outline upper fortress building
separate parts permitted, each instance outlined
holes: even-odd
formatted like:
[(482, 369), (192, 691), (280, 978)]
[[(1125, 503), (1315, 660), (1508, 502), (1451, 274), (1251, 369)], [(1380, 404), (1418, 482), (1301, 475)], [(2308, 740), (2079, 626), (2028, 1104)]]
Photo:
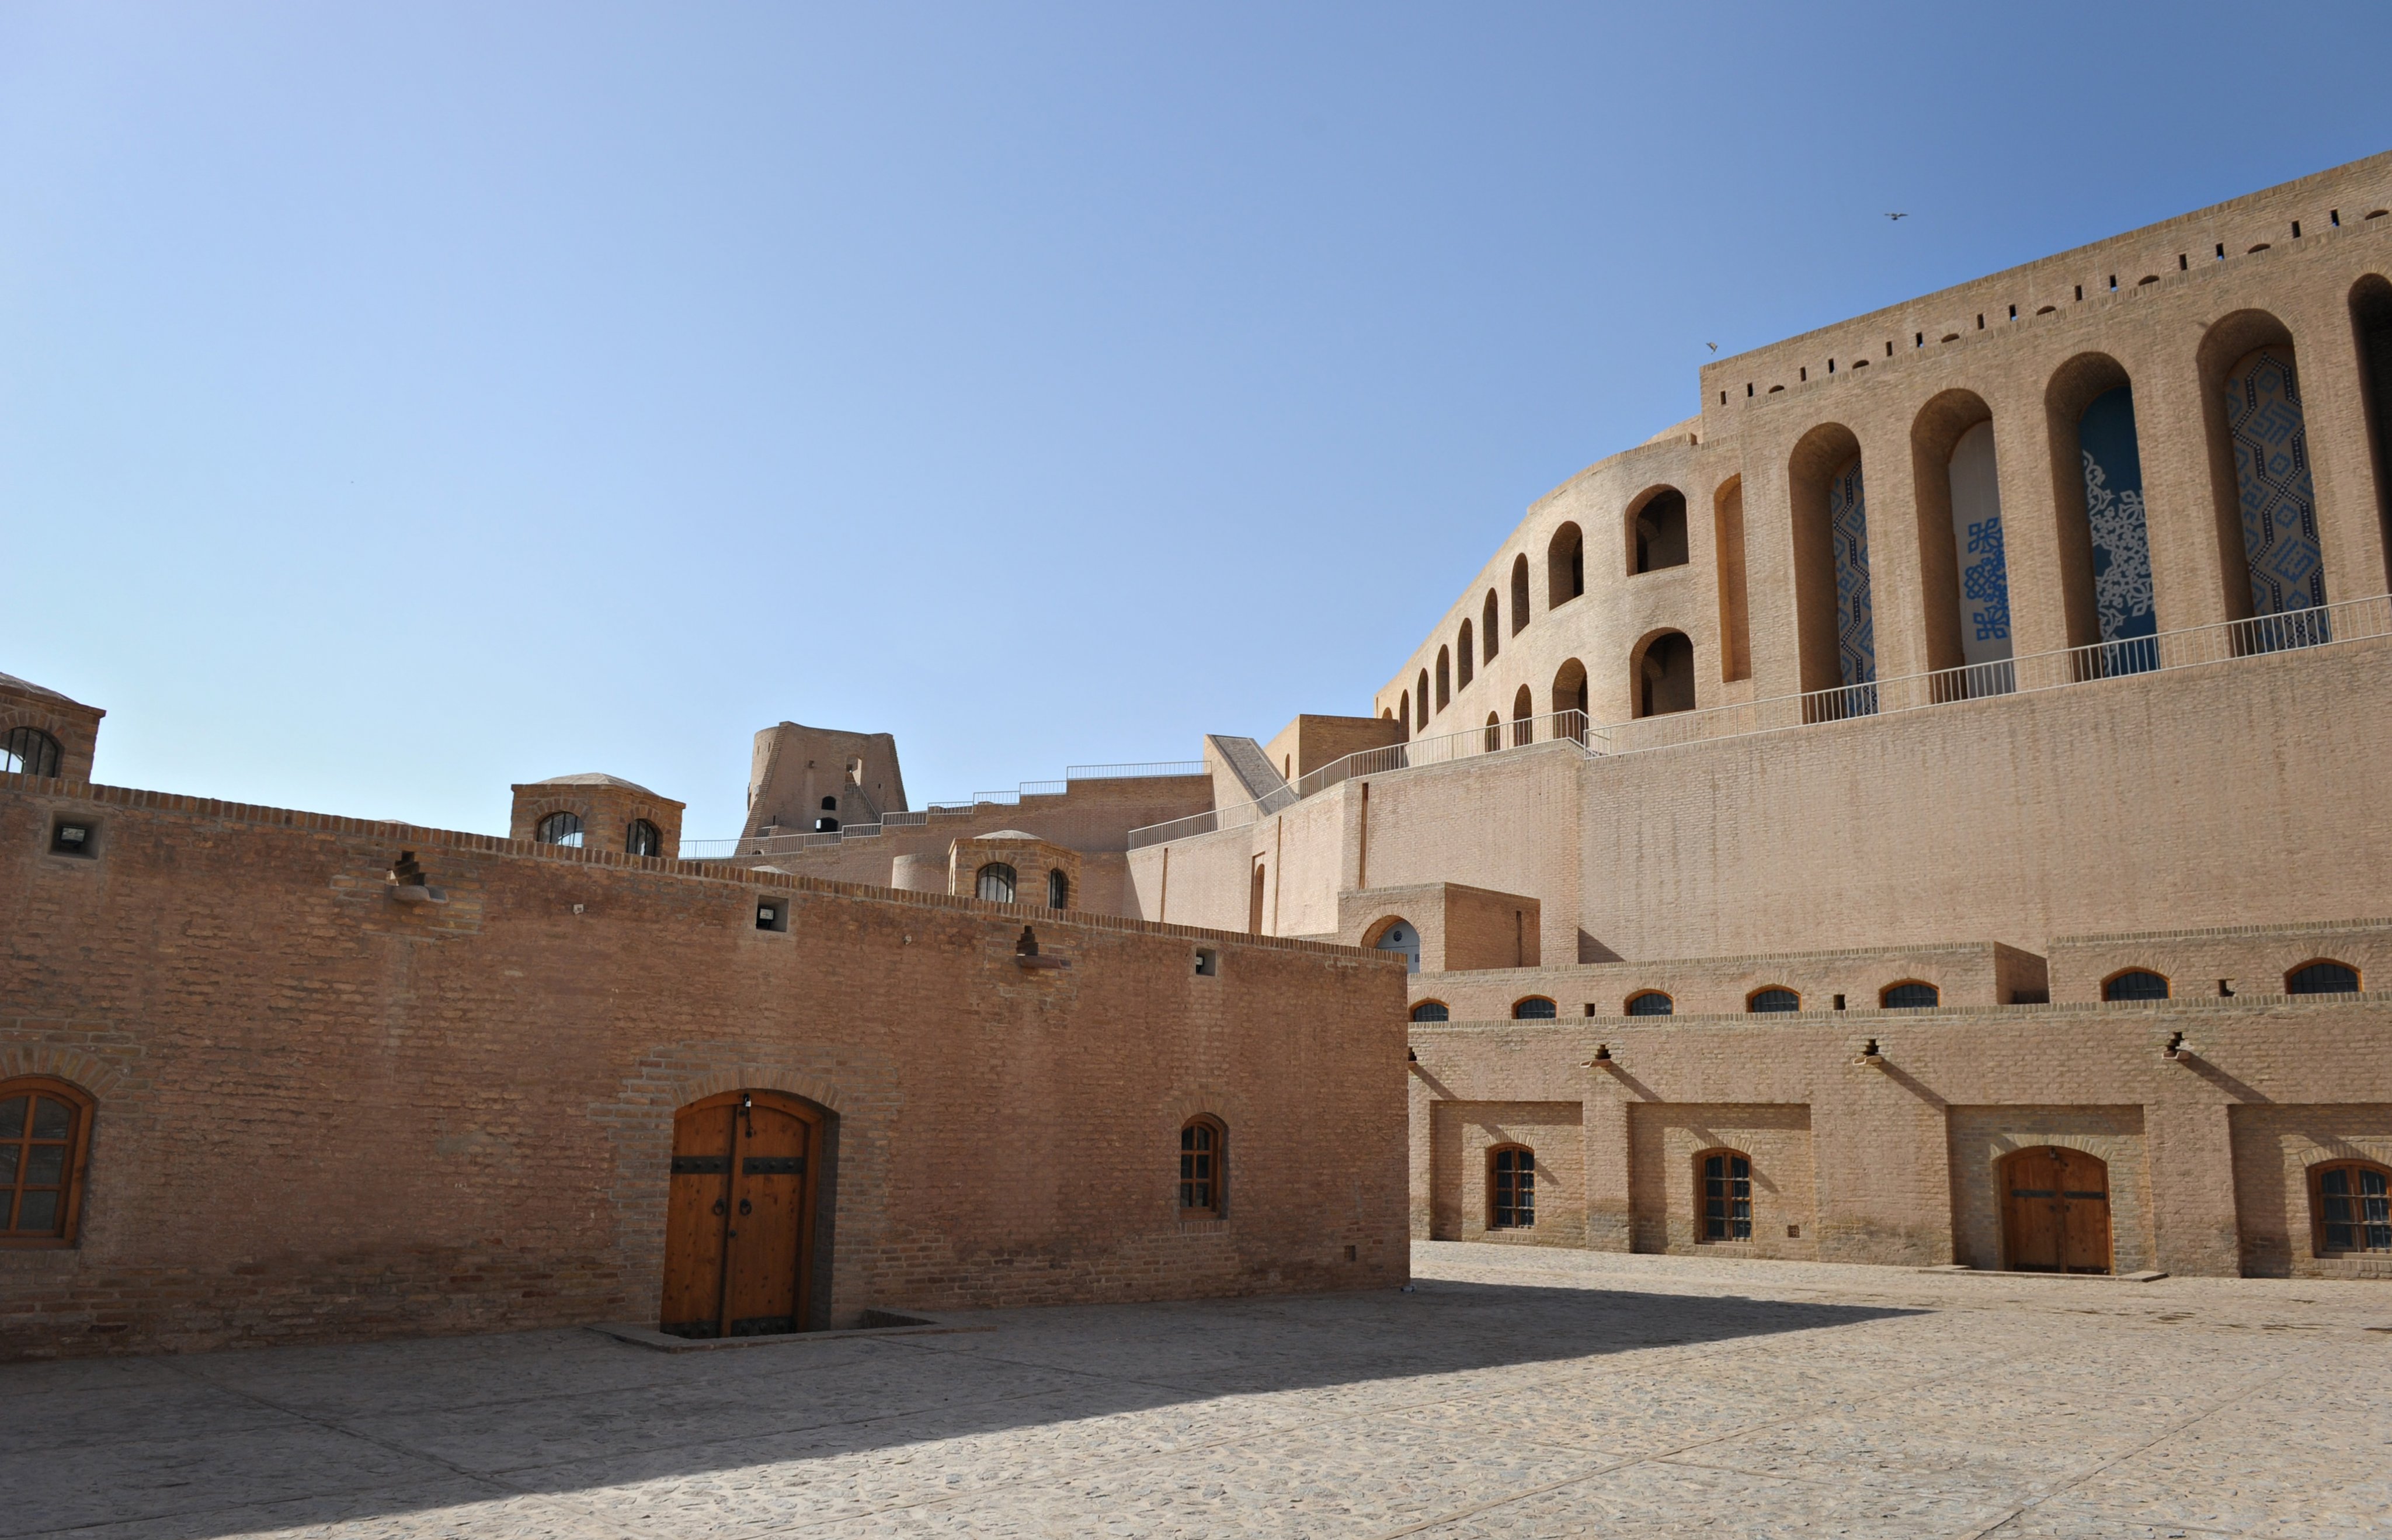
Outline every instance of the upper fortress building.
[(683, 841), (679, 801), (598, 773), (520, 782), (507, 840), (211, 803), (91, 784), (97, 710), (0, 678), (0, 1340), (20, 1353), (620, 1318), (697, 1336), (855, 1324), (893, 1309), (1394, 1283), (1412, 1236), (2032, 1271), (2392, 1276), (2392, 155), (2381, 155), (1708, 365), (1696, 416), (1588, 468), (1537, 502), (1368, 701), (1257, 738), (1213, 734), (1190, 763), (1091, 768), (961, 803), (911, 807), (890, 737), (781, 724), (759, 734), (738, 835)]

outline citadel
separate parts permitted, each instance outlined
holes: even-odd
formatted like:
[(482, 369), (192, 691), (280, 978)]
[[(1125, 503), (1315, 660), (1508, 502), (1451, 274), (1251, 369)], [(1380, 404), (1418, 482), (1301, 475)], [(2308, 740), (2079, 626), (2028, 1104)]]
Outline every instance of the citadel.
[(1405, 1281), (1410, 1239), (2029, 1272), (2392, 1278), (2392, 926), (2386, 770), (2392, 750), (2392, 154), (2384, 154), (1708, 364), (1695, 416), (1589, 467), (1536, 502), (1365, 701), (1257, 737), (1210, 733), (1186, 763), (1090, 767), (966, 804), (910, 806), (891, 738), (782, 723), (759, 733), (737, 837), (683, 840), (678, 801), (595, 772), (518, 783), (506, 839), (95, 785), (99, 710), (0, 675), (0, 1356), (52, 1356), (614, 1321), (691, 1339), (886, 1324), (910, 1310), (1381, 1287)]

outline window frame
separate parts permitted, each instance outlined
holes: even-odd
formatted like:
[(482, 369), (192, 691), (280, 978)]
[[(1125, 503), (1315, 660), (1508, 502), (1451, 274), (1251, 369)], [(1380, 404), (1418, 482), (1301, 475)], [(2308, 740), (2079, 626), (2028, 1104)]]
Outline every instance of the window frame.
[[(2339, 959), (2328, 957), (2315, 957), (2287, 970), (2283, 977), (2284, 993), (2289, 996), (2334, 995), (2364, 992), (2364, 973), (2357, 967)], [(2300, 975), (2319, 967), (2331, 967), (2342, 969), (2349, 974), (2354, 986), (2348, 990), (2294, 990), (2293, 982)]]
[[(88, 1165), (92, 1129), (96, 1119), (97, 1099), (80, 1087), (50, 1076), (28, 1075), (0, 1079), (0, 1103), (20, 1095), (27, 1097), (27, 1134), (17, 1142), (21, 1149), (29, 1144), (36, 1097), (46, 1097), (67, 1103), (72, 1119), (59, 1187), (61, 1224), (55, 1233), (20, 1235), (9, 1231), (0, 1231), (0, 1250), (62, 1249), (75, 1246), (79, 1240), (82, 1204), (88, 1183)], [(10, 1194), (7, 1216), (12, 1225), (24, 1186), (21, 1163), (15, 1181), (6, 1189)]]
[[(2171, 998), (2173, 991), (2172, 979), (2153, 969), (2138, 965), (2120, 970), (2103, 980), (2101, 985), (2101, 998), (2104, 1003), (2119, 1001), (2139, 1003)], [(2114, 987), (2126, 979), (2139, 976), (2158, 979), (2162, 986), (2161, 994), (2154, 996), (2137, 995), (2122, 996), (2112, 993)]]
[[(2381, 1249), (2367, 1247), (2334, 1249), (2327, 1246), (2324, 1179), (2330, 1171), (2374, 1172), (2385, 1177), (2388, 1199), (2392, 1199), (2392, 1166), (2370, 1158), (2346, 1156), (2316, 1163), (2305, 1172), (2310, 1210), (2312, 1256), (2318, 1259), (2367, 1258), (2392, 1257), (2392, 1245)], [(2362, 1231), (2368, 1226), (2362, 1216), (2356, 1224)], [(2354, 1194), (2353, 1198), (2369, 1194)]]
[[(1514, 1141), (1488, 1146), (1486, 1157), (1486, 1228), (1488, 1232), (1533, 1230), (1536, 1222), (1535, 1195), (1537, 1170), (1533, 1148)], [(1508, 1155), (1514, 1157), (1507, 1171), (1502, 1157)], [(1507, 1212), (1512, 1216), (1508, 1220), (1502, 1217)]]
[[(1431, 998), (1415, 1002), (1410, 1009), (1409, 1020), (1414, 1023), (1440, 1023), (1451, 1020), (1450, 1008), (1446, 1001)], [(1430, 1017), (1421, 1012), (1433, 1009), (1438, 1013)]]
[[(1645, 1017), (1670, 1016), (1674, 1014), (1674, 998), (1669, 992), (1656, 988), (1644, 988), (1633, 993), (1622, 1003), (1622, 1015), (1633, 1018)], [(1639, 1002), (1658, 999), (1662, 1004), (1662, 1010), (1637, 1011)]]
[[(60, 778), (64, 763), (63, 746), (57, 736), (34, 724), (21, 722), (0, 731), (0, 753), (19, 759), (19, 769), (9, 773), (42, 778)], [(28, 758), (18, 746), (21, 741), (35, 747), (39, 759)], [(47, 760), (47, 768), (39, 767), (39, 760)]]
[[(1530, 995), (1514, 1000), (1511, 1009), (1511, 1019), (1524, 1021), (1558, 1020), (1558, 1003), (1548, 997)], [(1539, 1004), (1544, 1005), (1545, 1011), (1523, 1012), (1528, 1007)]]
[[(1020, 886), (1018, 870), (1008, 862), (991, 860), (982, 864), (974, 872), (974, 896), (983, 902), (1012, 903), (1017, 901)], [(1003, 872), (1003, 895), (994, 895), (988, 892), (992, 872)]]
[[(1797, 1013), (1802, 1009), (1800, 992), (1789, 986), (1778, 985), (1771, 985), (1748, 991), (1745, 1002), (1746, 1013), (1756, 1014)], [(1773, 1006), (1765, 1009), (1756, 1003), (1762, 996), (1780, 993), (1790, 998), (1794, 1003), (1789, 1007), (1780, 1008)]]
[[(662, 830), (651, 820), (644, 818), (632, 818), (626, 829), (626, 854), (644, 855), (661, 858), (663, 855)], [(654, 848), (644, 851), (640, 849), (644, 830)]]
[[(1227, 1130), (1225, 1121), (1210, 1114), (1199, 1114), (1184, 1119), (1180, 1127), (1177, 1172), (1175, 1178), (1176, 1210), (1181, 1220), (1219, 1220), (1227, 1218)], [(1199, 1156), (1210, 1157), (1210, 1173), (1199, 1179), (1190, 1176), (1190, 1160)], [(1190, 1135), (1201, 1129), (1212, 1135), (1210, 1150), (1200, 1150), (1190, 1147)], [(1190, 1188), (1201, 1181), (1210, 1201), (1204, 1204), (1189, 1203)]]
[[(1903, 1010), (1939, 1009), (1942, 1005), (1940, 985), (1932, 982), (1916, 978), (1905, 978), (1887, 985), (1878, 991), (1878, 1004), (1880, 1010)], [(1905, 988), (1923, 988), (1931, 992), (1936, 998), (1927, 1004), (1895, 1005), (1891, 1002), (1895, 992)]]
[[(588, 839), (587, 824), (580, 815), (569, 809), (557, 809), (540, 815), (533, 824), (533, 842), (558, 848), (584, 848)], [(563, 832), (568, 837), (578, 836), (573, 839), (550, 837), (550, 830), (560, 820), (570, 820), (574, 827)]]
[[(1750, 1246), (1758, 1231), (1753, 1194), (1753, 1161), (1748, 1152), (1723, 1145), (1698, 1151), (1693, 1158), (1695, 1239), (1699, 1246)], [(1733, 1185), (1740, 1181), (1744, 1189), (1742, 1195), (1744, 1234), (1711, 1235), (1710, 1177), (1706, 1163), (1722, 1158), (1743, 1162), (1744, 1171), (1739, 1179), (1732, 1165), (1719, 1180), (1729, 1185), (1722, 1202), (1731, 1207), (1720, 1217), (1722, 1225), (1731, 1231), (1737, 1220), (1732, 1207), (1737, 1200)]]

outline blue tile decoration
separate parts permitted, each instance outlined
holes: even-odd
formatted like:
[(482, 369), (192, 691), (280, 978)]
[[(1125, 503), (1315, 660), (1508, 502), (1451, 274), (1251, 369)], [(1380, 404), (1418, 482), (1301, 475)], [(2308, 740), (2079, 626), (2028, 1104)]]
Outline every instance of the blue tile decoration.
[(2119, 386), (2095, 398), (2080, 417), (2079, 431), (2091, 542), (2095, 603), (2101, 642), (2109, 645), (2101, 659), (2103, 673), (2136, 672), (2157, 667), (2157, 645), (2149, 641), (2157, 632), (2138, 449), (2131, 386)]
[(1857, 455), (1831, 478), (1828, 489), (1828, 515), (1836, 568), (1840, 675), (1844, 686), (1872, 684), (1876, 676), (1870, 573), (1862, 463)]
[(1959, 629), (1963, 660), (1970, 666), (1998, 662), (2012, 657), (2009, 601), (1993, 424), (1980, 423), (1960, 437), (1949, 460), (1949, 481), (1960, 601)]
[[(2227, 423), (2234, 456), (2244, 544), (2255, 616), (2267, 617), (2324, 605), (2323, 566), (2304, 414), (2293, 357), (2289, 348), (2263, 347), (2246, 356), (2230, 372), (2225, 384)], [(2281, 642), (2323, 638), (2278, 634), (2286, 627), (2259, 628), (2264, 639)], [(2300, 629), (2323, 626), (2323, 615)]]

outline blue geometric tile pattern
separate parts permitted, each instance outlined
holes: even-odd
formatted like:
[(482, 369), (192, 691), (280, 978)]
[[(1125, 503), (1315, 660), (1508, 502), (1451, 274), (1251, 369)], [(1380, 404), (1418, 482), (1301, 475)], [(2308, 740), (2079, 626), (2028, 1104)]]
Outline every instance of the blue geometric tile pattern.
[(1956, 444), (1948, 466), (1952, 517), (1960, 588), (1960, 639), (1964, 662), (1972, 666), (1996, 662), (2012, 657), (2010, 616), (1998, 478), (1992, 423), (1973, 425)]
[[(2097, 398), (2081, 415), (2079, 430), (2092, 550), (2095, 599), (2101, 640), (2109, 644), (2154, 635), (2157, 630), (2136, 423), (2130, 387), (2120, 386)], [(2146, 660), (2138, 655), (2120, 657), (2112, 672), (2135, 672), (2156, 665), (2156, 655)]]
[(2226, 380), (2227, 420), (2234, 454), (2254, 615), (2268, 616), (2325, 604), (2322, 562), (2304, 415), (2293, 359), (2288, 349), (2260, 348), (2238, 362)]
[(1874, 683), (1876, 673), (1870, 572), (1862, 463), (1857, 456), (1833, 476), (1828, 487), (1828, 512), (1837, 581), (1839, 659), (1841, 683), (1847, 686)]

